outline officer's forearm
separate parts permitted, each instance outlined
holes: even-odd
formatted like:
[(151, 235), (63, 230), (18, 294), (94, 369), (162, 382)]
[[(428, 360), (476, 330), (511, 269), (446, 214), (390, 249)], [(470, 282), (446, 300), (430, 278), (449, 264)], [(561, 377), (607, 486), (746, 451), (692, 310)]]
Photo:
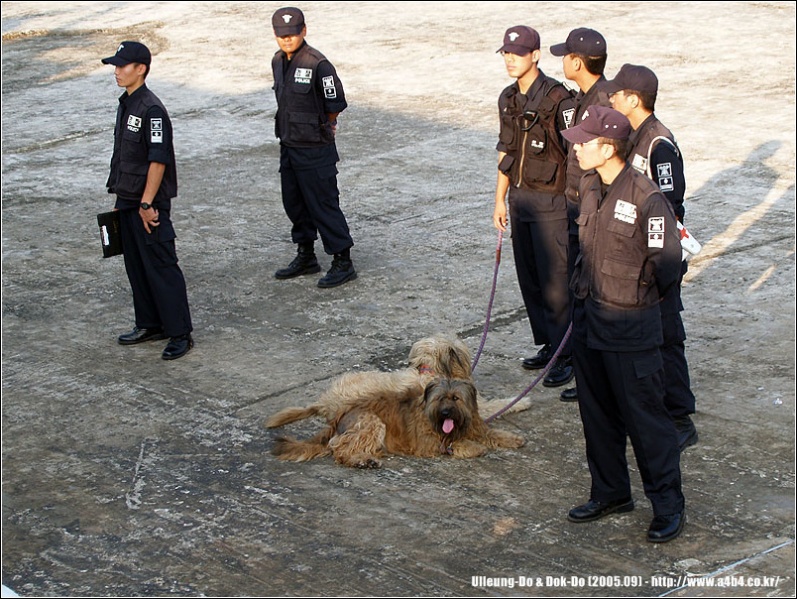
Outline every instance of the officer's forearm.
[(141, 201), (150, 204), (152, 204), (163, 179), (165, 173), (166, 165), (162, 163), (154, 162), (150, 162), (145, 188), (142, 197)]
[[(495, 198), (496, 203), (501, 203), (505, 202), (510, 183), (509, 177), (502, 171), (498, 170), (497, 174), (497, 178)], [(503, 152), (499, 152), (498, 162), (500, 164), (506, 154)]]

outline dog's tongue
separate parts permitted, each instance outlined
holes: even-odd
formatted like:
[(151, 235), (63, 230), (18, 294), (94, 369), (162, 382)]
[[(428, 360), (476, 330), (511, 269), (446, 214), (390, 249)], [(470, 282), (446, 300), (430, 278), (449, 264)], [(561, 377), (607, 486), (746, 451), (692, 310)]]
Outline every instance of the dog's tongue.
[(454, 421), (451, 419), (446, 419), (443, 424), (442, 429), (445, 434), (447, 434), (451, 433), (454, 429)]

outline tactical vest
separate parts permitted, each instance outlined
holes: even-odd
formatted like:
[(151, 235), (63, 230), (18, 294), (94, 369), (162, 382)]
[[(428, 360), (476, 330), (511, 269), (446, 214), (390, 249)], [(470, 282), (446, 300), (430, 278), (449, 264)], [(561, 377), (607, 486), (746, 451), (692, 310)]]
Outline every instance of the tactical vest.
[(278, 51), (272, 59), (272, 70), (274, 78), (274, 89), (278, 106), (275, 118), (275, 134), (285, 146), (308, 147), (327, 145), (334, 142), (334, 136), (328, 123), (324, 107), (324, 99), (320, 95), (318, 83), (318, 64), (327, 60), (324, 55), (305, 43), (293, 56), (284, 71), (283, 64), (286, 59), (284, 52)]
[(657, 179), (656, 174), (652, 173), (650, 164), (650, 160), (654, 149), (658, 143), (665, 143), (670, 146), (675, 154), (683, 165), (683, 157), (672, 133), (662, 123), (655, 118), (644, 124), (634, 140), (634, 144), (630, 151), (629, 160), (636, 171), (646, 174), (654, 183)]
[[(579, 184), (584, 172), (580, 167), (575, 151), (569, 150), (567, 162), (567, 179), (565, 195), (568, 201), (568, 209), (572, 222), (578, 214), (579, 192)], [(578, 103), (575, 115), (571, 127), (579, 125), (584, 118), (584, 114), (591, 105), (597, 105), (611, 107), (608, 94), (603, 88), (606, 84), (606, 78), (602, 76), (580, 99), (576, 96)]]
[[(118, 149), (112, 159), (111, 172), (107, 183), (108, 191), (125, 199), (140, 200), (145, 188), (150, 165), (146, 136), (151, 134), (147, 113), (150, 108), (156, 106), (162, 110), (167, 120), (168, 114), (163, 104), (146, 86), (142, 86), (126, 99), (125, 103), (120, 103), (115, 131), (115, 145)], [(156, 201), (171, 199), (177, 195), (177, 179), (173, 144), (170, 149), (171, 161), (167, 164), (161, 184), (155, 197)]]
[[(577, 299), (585, 299), (589, 294), (595, 300), (615, 307), (639, 309), (657, 305), (660, 300), (655, 266), (648, 261), (650, 248), (659, 248), (673, 258), (675, 264), (680, 259), (680, 245), (671, 206), (655, 184), (644, 175), (627, 166), (615, 180), (603, 196), (599, 174), (591, 171), (582, 178), (580, 213), (577, 219), (581, 251), (571, 286)], [(652, 202), (643, 216), (642, 208)]]
[(498, 167), (509, 177), (511, 185), (522, 189), (553, 194), (561, 194), (565, 191), (566, 173), (565, 169), (566, 152), (562, 144), (557, 126), (557, 109), (561, 101), (572, 97), (565, 87), (554, 79), (545, 77), (542, 83), (544, 89), (534, 97), (542, 99), (536, 101), (528, 100), (522, 105), (517, 99), (524, 97), (514, 85), (505, 90), (499, 103), (501, 108), (501, 141), (507, 149), (507, 155)]

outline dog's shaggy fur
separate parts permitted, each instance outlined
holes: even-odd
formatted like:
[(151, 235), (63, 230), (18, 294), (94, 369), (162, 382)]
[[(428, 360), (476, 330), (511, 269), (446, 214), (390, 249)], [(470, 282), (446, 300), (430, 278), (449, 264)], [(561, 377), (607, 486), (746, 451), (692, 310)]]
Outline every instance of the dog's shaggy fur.
[(286, 408), (270, 418), (265, 426), (273, 428), (314, 416), (323, 417), (328, 426), (308, 441), (279, 438), (273, 451), (280, 459), (301, 461), (332, 454), (341, 465), (364, 468), (381, 466), (379, 458), (390, 453), (426, 457), (448, 454), (461, 458), (482, 456), (489, 448), (515, 448), (523, 445), (523, 438), (513, 434), (488, 428), (481, 417), (477, 391), (471, 380), (470, 355), (464, 343), (451, 337), (438, 335), (418, 341), (412, 348), (409, 357), (410, 368), (396, 372), (368, 372), (347, 374), (339, 377), (314, 405), (304, 408)]
[[(393, 377), (386, 373), (364, 373), (343, 376), (322, 400), (306, 408), (287, 408), (268, 420), (267, 427), (277, 427), (312, 416), (321, 416), (327, 420), (327, 427), (308, 441), (279, 438), (273, 452), (282, 460), (304, 461), (332, 454), (337, 462), (349, 467), (368, 468), (381, 466), (380, 457), (391, 454), (430, 457), (446, 454), (459, 458), (480, 457), (490, 448), (523, 446), (524, 440), (517, 435), (488, 428), (478, 413), (475, 388), (469, 381), (458, 379), (436, 379), (423, 388), (416, 379), (401, 375)], [(355, 393), (349, 393), (352, 383), (357, 385)]]

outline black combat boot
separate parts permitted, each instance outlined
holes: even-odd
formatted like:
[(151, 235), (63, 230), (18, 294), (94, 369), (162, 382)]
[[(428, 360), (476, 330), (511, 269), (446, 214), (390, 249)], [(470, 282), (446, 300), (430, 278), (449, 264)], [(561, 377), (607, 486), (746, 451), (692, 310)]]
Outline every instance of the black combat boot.
[(297, 255), (287, 267), (279, 270), (275, 274), (276, 279), (286, 279), (308, 274), (314, 274), (320, 272), (321, 268), (317, 260), (314, 250), (313, 244), (302, 243), (298, 245), (298, 251)]
[(357, 274), (353, 266), (353, 262), (350, 258), (349, 249), (334, 255), (331, 267), (327, 274), (318, 281), (318, 287), (323, 288), (328, 288), (335, 287), (357, 278)]

